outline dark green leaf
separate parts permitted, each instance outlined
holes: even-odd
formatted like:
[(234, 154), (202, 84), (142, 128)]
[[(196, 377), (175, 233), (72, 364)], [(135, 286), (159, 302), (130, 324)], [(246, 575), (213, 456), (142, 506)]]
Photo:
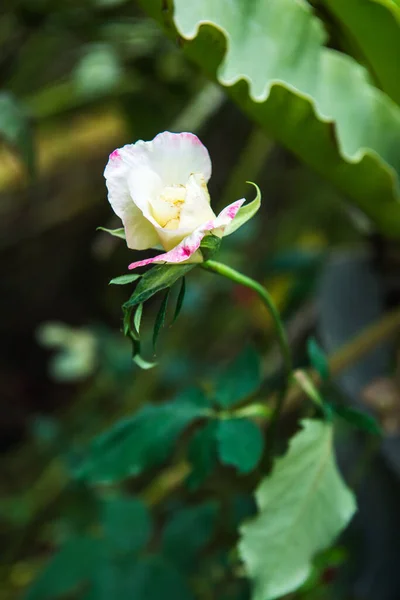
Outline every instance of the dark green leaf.
[(202, 253), (204, 260), (206, 261), (213, 258), (218, 251), (221, 245), (221, 238), (211, 234), (204, 237), (200, 245), (200, 249)]
[(262, 456), (264, 445), (264, 440), (261, 432), (258, 426), (248, 419), (225, 419), (218, 422), (217, 438), (218, 444), (218, 454), (220, 459), (223, 464), (235, 466), (240, 473), (247, 473), (253, 470), (257, 465)]
[(330, 405), (334, 412), (336, 414), (350, 424), (369, 433), (381, 436), (383, 435), (380, 425), (374, 417), (366, 413), (348, 406), (330, 404)]
[(135, 274), (127, 274), (125, 275), (119, 276), (110, 280), (109, 284), (119, 285), (123, 285), (131, 283), (135, 281), (141, 277), (141, 275)]
[(144, 548), (148, 542), (152, 531), (152, 525), (150, 515), (144, 503), (136, 498), (120, 497), (106, 499), (103, 504), (102, 517), (102, 521), (106, 537), (112, 549), (117, 553), (132, 553), (137, 552)]
[(85, 600), (158, 600), (162, 599), (169, 600), (194, 600), (183, 577), (171, 563), (164, 556), (150, 555), (133, 562), (129, 561), (118, 563), (107, 561), (96, 573), (89, 593), (85, 596)]
[(144, 302), (158, 292), (171, 286), (182, 277), (184, 277), (196, 264), (187, 264), (185, 265), (158, 265), (153, 267), (143, 275), (130, 299), (123, 305), (124, 309), (128, 309), (133, 307), (136, 305)]
[(86, 537), (75, 537), (66, 542), (62, 548), (53, 556), (47, 564), (44, 569), (28, 591), (26, 600), (48, 600), (65, 594), (75, 589), (82, 583), (89, 580), (93, 574), (98, 569), (103, 554), (104, 548), (101, 541)]
[(35, 169), (34, 144), (32, 133), (28, 117), (24, 110), (15, 98), (10, 93), (4, 92), (0, 92), (0, 136), (7, 142), (16, 148), (21, 155), (27, 167), (29, 174), (33, 177)]
[(313, 337), (309, 337), (307, 341), (307, 351), (310, 362), (312, 366), (317, 372), (320, 376), (323, 381), (328, 380), (330, 376), (329, 369), (329, 364), (326, 355)]
[(190, 390), (187, 394), (183, 394), (171, 402), (159, 405), (147, 405), (131, 418), (122, 420), (93, 441), (87, 457), (79, 471), (78, 475), (91, 481), (116, 481), (131, 476), (137, 475), (148, 468), (161, 463), (168, 457), (178, 437), (188, 425), (197, 419), (209, 415), (209, 410), (199, 402), (198, 393), (194, 397)]
[(216, 439), (217, 423), (215, 420), (211, 420), (204, 426), (195, 431), (190, 441), (188, 449), (188, 457), (192, 470), (187, 480), (187, 484), (190, 490), (195, 490), (201, 485), (205, 478), (209, 476), (213, 470), (217, 462), (217, 452)]
[(180, 568), (196, 568), (196, 555), (210, 540), (216, 525), (217, 509), (217, 503), (213, 502), (209, 502), (204, 504), (175, 511), (165, 527), (162, 538), (162, 549), (164, 554)]
[(215, 400), (218, 405), (224, 408), (230, 407), (244, 400), (259, 389), (262, 380), (261, 375), (260, 358), (253, 348), (247, 347), (225, 370), (218, 379), (215, 392)]
[(159, 310), (155, 322), (153, 332), (153, 350), (156, 351), (156, 345), (159, 334), (165, 323), (167, 309), (170, 291), (170, 289), (168, 289), (164, 296)]
[(186, 280), (184, 276), (181, 281), (181, 285), (179, 293), (177, 299), (176, 306), (172, 323), (174, 323), (177, 319), (181, 311), (184, 301), (186, 290)]

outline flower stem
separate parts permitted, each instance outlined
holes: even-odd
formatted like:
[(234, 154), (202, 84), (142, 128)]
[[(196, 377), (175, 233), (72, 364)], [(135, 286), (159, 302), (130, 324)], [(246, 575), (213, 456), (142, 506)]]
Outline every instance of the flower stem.
[(284, 364), (285, 374), (284, 382), (279, 394), (278, 393), (275, 409), (271, 421), (270, 429), (271, 435), (271, 444), (274, 445), (274, 441), (276, 428), (282, 409), (283, 404), (291, 378), (292, 370), (292, 362), (291, 355), (285, 330), (278, 311), (268, 291), (259, 283), (253, 279), (244, 275), (232, 268), (213, 260), (204, 261), (201, 266), (205, 269), (226, 277), (234, 282), (254, 290), (258, 295), (271, 314), (275, 327), (277, 336), (280, 346)]

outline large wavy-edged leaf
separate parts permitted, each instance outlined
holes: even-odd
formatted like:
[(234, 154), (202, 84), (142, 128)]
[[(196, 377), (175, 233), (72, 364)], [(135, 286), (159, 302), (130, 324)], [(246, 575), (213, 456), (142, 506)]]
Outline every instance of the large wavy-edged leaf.
[(347, 489), (336, 468), (332, 443), (333, 433), (331, 425), (321, 421), (303, 420), (303, 429), (292, 440), (287, 454), (277, 460), (271, 475), (262, 481), (256, 492), (256, 498), (259, 512), (250, 522), (241, 527), (241, 538), (239, 550), (248, 574), (253, 582), (253, 600), (271, 600), (282, 597), (299, 587), (307, 578), (311, 569), (313, 556), (328, 546), (351, 519), (355, 509), (355, 502), (352, 493)]
[(329, 180), (350, 199), (359, 205), (387, 235), (400, 237), (400, 209), (398, 176), (400, 172), (400, 109), (389, 97), (371, 84), (367, 71), (350, 57), (325, 47), (326, 32), (308, 4), (301, 0), (198, 0), (194, 2), (174, 0), (173, 24), (162, 9), (162, 0), (142, 0), (143, 7), (166, 26), (171, 35), (176, 35), (174, 24), (181, 37), (191, 41), (183, 44), (188, 56), (198, 63), (210, 77), (216, 78), (249, 116), (304, 161)]
[(377, 83), (393, 100), (400, 104), (400, 8), (390, 0), (321, 0), (335, 17), (344, 31), (344, 34), (361, 52)]

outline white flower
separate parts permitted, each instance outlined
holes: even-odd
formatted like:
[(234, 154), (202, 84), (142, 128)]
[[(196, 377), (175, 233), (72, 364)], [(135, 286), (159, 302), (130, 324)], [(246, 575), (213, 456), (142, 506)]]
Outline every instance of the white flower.
[(235, 217), (244, 199), (239, 200), (228, 206), (216, 217), (210, 205), (210, 198), (207, 187), (211, 174), (211, 161), (207, 150), (197, 137), (190, 133), (177, 134), (166, 132), (158, 134), (151, 142), (138, 141), (134, 144), (125, 146), (112, 152), (104, 173), (108, 190), (108, 199), (114, 211), (122, 219), (128, 248), (140, 250), (162, 246), (166, 252), (155, 257), (133, 263), (128, 267), (131, 269), (153, 263), (202, 262), (202, 257), (199, 248), (201, 241), (205, 235), (211, 232), (220, 237), (224, 235), (225, 229)]

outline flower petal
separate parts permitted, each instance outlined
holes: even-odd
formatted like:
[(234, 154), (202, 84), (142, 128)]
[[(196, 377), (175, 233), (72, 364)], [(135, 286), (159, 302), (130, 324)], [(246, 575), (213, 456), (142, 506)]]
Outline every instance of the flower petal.
[(192, 173), (199, 173), (203, 175), (206, 182), (208, 182), (211, 176), (211, 160), (208, 151), (196, 135), (187, 132), (177, 133), (164, 132), (157, 135), (152, 142), (147, 143), (151, 145), (149, 149), (151, 153), (151, 162), (152, 166), (166, 185), (179, 184), (185, 185), (187, 181)]
[(179, 227), (183, 229), (189, 229), (193, 230), (198, 227), (203, 223), (216, 218), (215, 214), (211, 208), (210, 203), (210, 198), (205, 179), (201, 174), (193, 173), (189, 178), (186, 187), (186, 198), (181, 210)]
[[(125, 230), (127, 244), (129, 248), (140, 250), (147, 249), (154, 246), (159, 243), (159, 238), (153, 226), (144, 215), (141, 209), (133, 201), (129, 188), (129, 166), (123, 157), (124, 155), (123, 149), (116, 150), (111, 154), (107, 165), (105, 169), (104, 174), (108, 191), (108, 199), (114, 211), (122, 220)], [(155, 176), (152, 178), (147, 170), (146, 186), (150, 186), (150, 180), (154, 181)]]
[(126, 164), (133, 181), (137, 180), (143, 169), (151, 169), (161, 178), (162, 186), (180, 184), (185, 185), (192, 173), (202, 173), (207, 183), (211, 175), (211, 161), (208, 151), (195, 134), (185, 132), (177, 134), (177, 133), (164, 132), (159, 134), (151, 141), (138, 141), (134, 144), (127, 145), (117, 150), (110, 157), (110, 161), (114, 154)]
[(156, 256), (152, 258), (142, 260), (130, 264), (128, 268), (132, 270), (138, 267), (145, 266), (154, 263), (170, 263), (193, 262), (202, 262), (202, 258), (198, 250), (202, 240), (206, 234), (212, 231), (222, 234), (225, 228), (235, 217), (240, 207), (245, 201), (245, 199), (241, 199), (228, 206), (215, 218), (205, 223), (199, 227), (170, 251)]

